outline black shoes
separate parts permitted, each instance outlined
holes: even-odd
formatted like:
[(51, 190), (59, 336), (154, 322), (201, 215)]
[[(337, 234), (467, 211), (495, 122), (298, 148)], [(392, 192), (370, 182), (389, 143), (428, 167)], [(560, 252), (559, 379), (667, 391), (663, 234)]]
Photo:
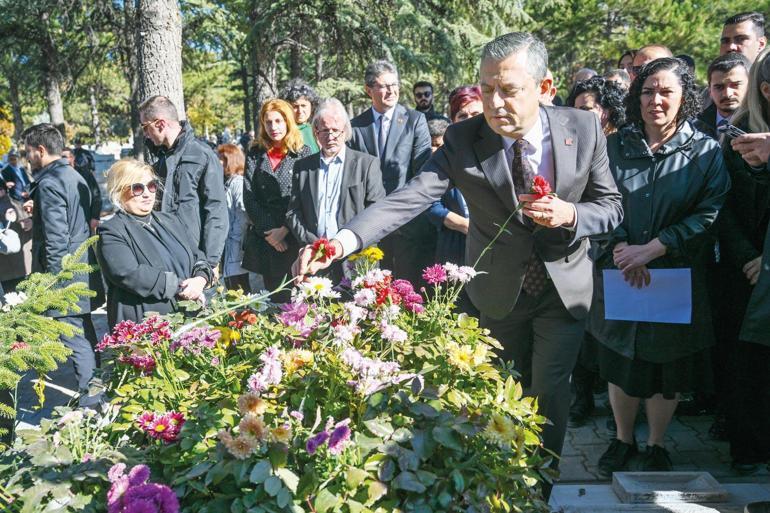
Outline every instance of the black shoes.
[(732, 462), (732, 469), (740, 475), (745, 476), (751, 475), (759, 471), (760, 465), (756, 463), (750, 463)]
[(611, 477), (612, 473), (625, 470), (628, 463), (638, 452), (635, 441), (630, 444), (623, 442), (618, 439), (613, 439), (609, 447), (600, 458), (598, 464), (598, 470), (601, 475), (605, 477)]
[(656, 472), (671, 471), (673, 467), (667, 450), (663, 447), (655, 445), (647, 446), (641, 465), (641, 471)]
[(569, 409), (568, 427), (573, 428), (581, 427), (586, 424), (595, 407), (593, 393), (593, 387), (594, 377), (592, 373), (576, 368), (572, 375), (573, 380), (572, 384), (575, 392), (575, 398)]
[(750, 503), (745, 506), (745, 513), (770, 513), (770, 502), (766, 501), (756, 502)]

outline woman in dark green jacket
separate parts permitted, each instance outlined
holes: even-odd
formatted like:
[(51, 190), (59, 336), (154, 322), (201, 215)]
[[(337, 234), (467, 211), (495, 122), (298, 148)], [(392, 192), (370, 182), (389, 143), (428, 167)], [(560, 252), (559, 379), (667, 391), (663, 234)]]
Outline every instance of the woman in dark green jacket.
[(733, 184), (717, 224), (718, 228), (721, 260), (727, 275), (722, 293), (729, 313), (727, 320), (730, 346), (726, 362), (731, 381), (726, 400), (727, 430), (734, 470), (747, 475), (757, 471), (760, 464), (770, 460), (770, 338), (770, 170), (767, 160), (770, 129), (770, 49), (760, 53), (751, 69), (747, 93), (741, 106), (731, 119), (732, 123), (750, 134), (733, 139), (727, 136), (723, 142), (725, 159)]
[[(666, 430), (678, 403), (678, 394), (710, 386), (708, 350), (713, 338), (705, 279), (706, 260), (712, 244), (707, 233), (723, 204), (730, 185), (719, 144), (694, 128), (690, 121), (699, 110), (699, 97), (692, 77), (683, 61), (665, 57), (646, 64), (632, 84), (625, 102), (628, 125), (608, 138), (610, 169), (623, 196), (624, 220), (597, 257), (599, 275), (589, 329), (600, 342), (599, 359), (601, 376), (609, 382), (610, 401), (617, 426), (617, 437), (599, 461), (599, 470), (606, 475), (622, 470), (637, 451), (634, 435), (634, 423), (640, 400), (644, 398), (650, 431), (641, 470), (658, 471), (671, 470), (671, 463), (663, 443)], [(630, 286), (641, 288), (651, 284), (650, 268), (690, 268), (692, 280), (692, 315), (690, 324), (606, 320), (601, 269), (619, 269)]]

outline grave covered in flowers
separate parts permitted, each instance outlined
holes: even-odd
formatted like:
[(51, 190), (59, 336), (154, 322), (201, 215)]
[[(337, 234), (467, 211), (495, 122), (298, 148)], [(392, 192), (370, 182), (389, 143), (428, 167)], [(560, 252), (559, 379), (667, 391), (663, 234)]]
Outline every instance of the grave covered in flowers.
[(108, 403), (102, 411), (53, 419), (37, 432), (20, 432), (14, 448), (4, 453), (0, 469), (4, 498), (25, 511), (53, 511), (51, 504), (62, 506), (57, 511), (147, 511), (236, 512), (427, 512), (546, 511), (539, 494), (539, 483), (547, 477), (548, 456), (540, 447), (541, 418), (534, 399), (524, 397), (514, 375), (495, 360), (496, 341), (472, 318), (453, 308), (461, 287), (475, 276), (473, 268), (444, 264), (426, 269), (423, 277), (430, 287), (423, 291), (377, 267), (378, 249), (369, 247), (352, 259), (349, 287), (336, 289), (328, 278), (313, 277), (294, 289), (291, 304), (271, 305), (267, 297), (223, 291), (194, 317), (178, 314), (119, 324), (101, 343), (98, 350), (114, 363), (106, 376)]

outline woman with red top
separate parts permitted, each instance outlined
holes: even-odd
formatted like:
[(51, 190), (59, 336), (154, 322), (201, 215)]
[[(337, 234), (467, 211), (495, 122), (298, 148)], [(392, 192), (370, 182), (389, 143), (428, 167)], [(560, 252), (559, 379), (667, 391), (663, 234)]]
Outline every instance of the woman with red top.
[[(244, 182), (244, 200), (246, 212), (251, 223), (244, 241), (243, 269), (262, 274), (266, 288), (273, 291), (283, 282), (286, 276), (291, 276), (291, 266), (298, 250), (298, 244), (284, 222), (291, 192), (294, 161), (311, 154), (309, 148), (304, 145), (302, 136), (296, 125), (292, 106), (283, 100), (273, 99), (264, 103), (260, 112), (260, 132), (248, 152)], [(285, 291), (275, 296), (275, 301), (288, 301), (290, 292)]]

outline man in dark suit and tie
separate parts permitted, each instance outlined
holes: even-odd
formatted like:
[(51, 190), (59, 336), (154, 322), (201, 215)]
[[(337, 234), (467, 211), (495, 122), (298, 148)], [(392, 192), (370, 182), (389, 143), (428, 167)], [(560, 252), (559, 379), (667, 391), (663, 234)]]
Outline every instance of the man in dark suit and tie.
[[(368, 206), (385, 197), (378, 158), (345, 147), (352, 134), (351, 124), (344, 106), (336, 99), (331, 98), (320, 103), (312, 122), (312, 128), (321, 151), (297, 161), (294, 166), (292, 192), (287, 215), (287, 224), (298, 241), (303, 244), (311, 244), (321, 237), (332, 238), (338, 230)], [(339, 265), (333, 278), (341, 278)]]
[[(371, 99), (372, 107), (351, 120), (353, 134), (348, 146), (353, 149), (379, 158), (385, 192), (390, 194), (403, 186), (418, 173), (431, 154), (431, 141), (425, 116), (421, 112), (407, 108), (399, 104), (399, 76), (396, 66), (384, 59), (369, 64), (365, 71), (365, 91)], [(419, 215), (415, 219), (396, 230), (379, 243), (385, 254), (382, 266), (392, 270), (396, 277), (418, 283), (423, 268), (433, 263), (437, 233), (425, 215)]]
[[(605, 139), (597, 117), (591, 113), (567, 108), (539, 106), (539, 96), (550, 88), (552, 82), (546, 77), (547, 53), (543, 43), (529, 33), (519, 32), (501, 36), (485, 45), (481, 56), (480, 77), (484, 114), (450, 126), (442, 146), (409, 184), (359, 214), (338, 233), (332, 243), (342, 256), (383, 236), (414, 216), (454, 185), (461, 190), (471, 214), (466, 250), (467, 262), (479, 261), (476, 269), (485, 272), (468, 284), (469, 297), (481, 313), (481, 321), (504, 346), (503, 359), (513, 359), (528, 394), (538, 396), (541, 413), (552, 421), (543, 431), (544, 446), (557, 454), (561, 453), (570, 403), (569, 378), (577, 357), (592, 296), (592, 264), (587, 254), (589, 237), (611, 232), (622, 220), (621, 199), (609, 170)], [(327, 264), (310, 263), (312, 249), (304, 248), (294, 266), (298, 276), (313, 272)], [(528, 194), (531, 182), (536, 175), (546, 177), (557, 195), (541, 197)], [(490, 250), (481, 254), (518, 206), (522, 207)]]
[(736, 52), (731, 52), (720, 56), (709, 65), (707, 73), (709, 88), (709, 94), (712, 101), (698, 116), (698, 128), (715, 138), (719, 138), (718, 127), (729, 124), (731, 116), (741, 104), (748, 90), (750, 62), (744, 55)]

